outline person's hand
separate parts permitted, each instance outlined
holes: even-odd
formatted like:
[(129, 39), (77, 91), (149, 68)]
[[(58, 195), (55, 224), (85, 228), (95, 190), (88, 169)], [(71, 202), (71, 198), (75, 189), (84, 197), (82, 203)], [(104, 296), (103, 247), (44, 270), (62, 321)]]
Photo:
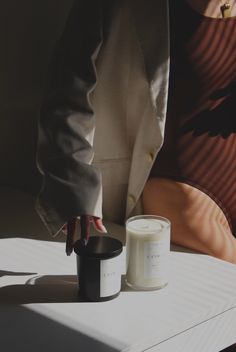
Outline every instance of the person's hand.
[(69, 255), (72, 253), (74, 244), (76, 237), (76, 235), (79, 231), (79, 227), (80, 225), (80, 230), (81, 238), (84, 242), (85, 246), (87, 244), (90, 234), (90, 227), (91, 223), (92, 223), (95, 229), (99, 232), (103, 233), (107, 233), (107, 231), (101, 219), (97, 217), (88, 215), (81, 215), (80, 218), (74, 218), (71, 220), (67, 222), (63, 229), (64, 232), (67, 232), (66, 249), (66, 254)]

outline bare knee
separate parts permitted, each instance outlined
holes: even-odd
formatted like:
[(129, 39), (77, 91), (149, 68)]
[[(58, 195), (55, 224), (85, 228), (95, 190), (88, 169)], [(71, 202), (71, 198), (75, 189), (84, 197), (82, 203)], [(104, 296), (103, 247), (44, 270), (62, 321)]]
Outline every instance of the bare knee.
[(171, 222), (172, 231), (171, 232), (171, 239), (173, 243), (202, 252), (236, 264), (236, 240), (233, 236), (227, 221), (222, 211), (210, 197), (197, 189), (188, 185), (165, 179), (152, 179), (147, 183), (143, 193), (143, 208), (145, 213), (160, 215), (168, 218)]

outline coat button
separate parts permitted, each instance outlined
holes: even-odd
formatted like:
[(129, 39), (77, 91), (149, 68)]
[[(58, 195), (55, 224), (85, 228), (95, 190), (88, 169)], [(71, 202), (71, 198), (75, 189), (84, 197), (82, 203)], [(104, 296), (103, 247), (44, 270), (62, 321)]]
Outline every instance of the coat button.
[(135, 202), (135, 197), (133, 195), (129, 195), (128, 198), (128, 200), (130, 204), (134, 204)]
[(151, 162), (149, 163), (153, 162), (154, 158), (154, 154), (151, 152), (146, 154), (146, 159), (147, 157), (148, 162)]

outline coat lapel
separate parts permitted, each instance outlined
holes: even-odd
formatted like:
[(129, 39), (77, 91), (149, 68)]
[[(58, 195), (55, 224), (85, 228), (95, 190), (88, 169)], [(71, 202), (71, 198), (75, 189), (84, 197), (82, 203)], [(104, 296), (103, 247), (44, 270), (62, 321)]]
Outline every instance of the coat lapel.
[[(147, 78), (150, 85), (153, 102), (155, 109), (159, 102), (158, 99), (160, 94), (167, 93), (164, 88), (167, 88), (169, 75), (169, 0), (130, 0), (131, 12), (133, 16), (133, 20), (137, 35), (143, 55)], [(159, 117), (163, 118), (165, 114), (165, 108), (164, 111), (160, 111)]]
[(130, 173), (126, 211), (126, 218), (132, 213), (140, 213), (141, 209), (140, 197), (144, 186), (147, 180), (152, 164), (149, 155), (152, 155), (154, 161), (160, 149), (163, 142), (166, 116), (169, 78), (169, 19), (168, 0), (129, 0), (130, 12), (134, 25), (137, 38), (141, 51), (146, 76), (150, 91), (150, 104), (148, 104), (140, 122), (133, 150), (133, 155)]
[(156, 68), (166, 60), (168, 56), (169, 52), (168, 41), (167, 39), (169, 35), (168, 24), (168, 0), (131, 0), (130, 2), (132, 9), (133, 16), (137, 34), (139, 38), (145, 61), (147, 72), (148, 78), (150, 82), (155, 74)]

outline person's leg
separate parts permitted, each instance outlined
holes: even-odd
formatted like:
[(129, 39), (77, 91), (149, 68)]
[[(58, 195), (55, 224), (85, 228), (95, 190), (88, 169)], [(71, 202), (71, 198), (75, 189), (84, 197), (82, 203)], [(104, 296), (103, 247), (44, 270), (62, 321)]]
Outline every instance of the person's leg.
[(172, 242), (219, 258), (236, 264), (236, 239), (232, 234), (227, 220), (221, 208), (207, 195), (198, 189), (187, 184), (162, 178), (153, 178), (148, 181), (143, 192), (143, 209), (145, 214), (154, 214), (166, 217), (170, 220), (172, 225), (171, 238)]

